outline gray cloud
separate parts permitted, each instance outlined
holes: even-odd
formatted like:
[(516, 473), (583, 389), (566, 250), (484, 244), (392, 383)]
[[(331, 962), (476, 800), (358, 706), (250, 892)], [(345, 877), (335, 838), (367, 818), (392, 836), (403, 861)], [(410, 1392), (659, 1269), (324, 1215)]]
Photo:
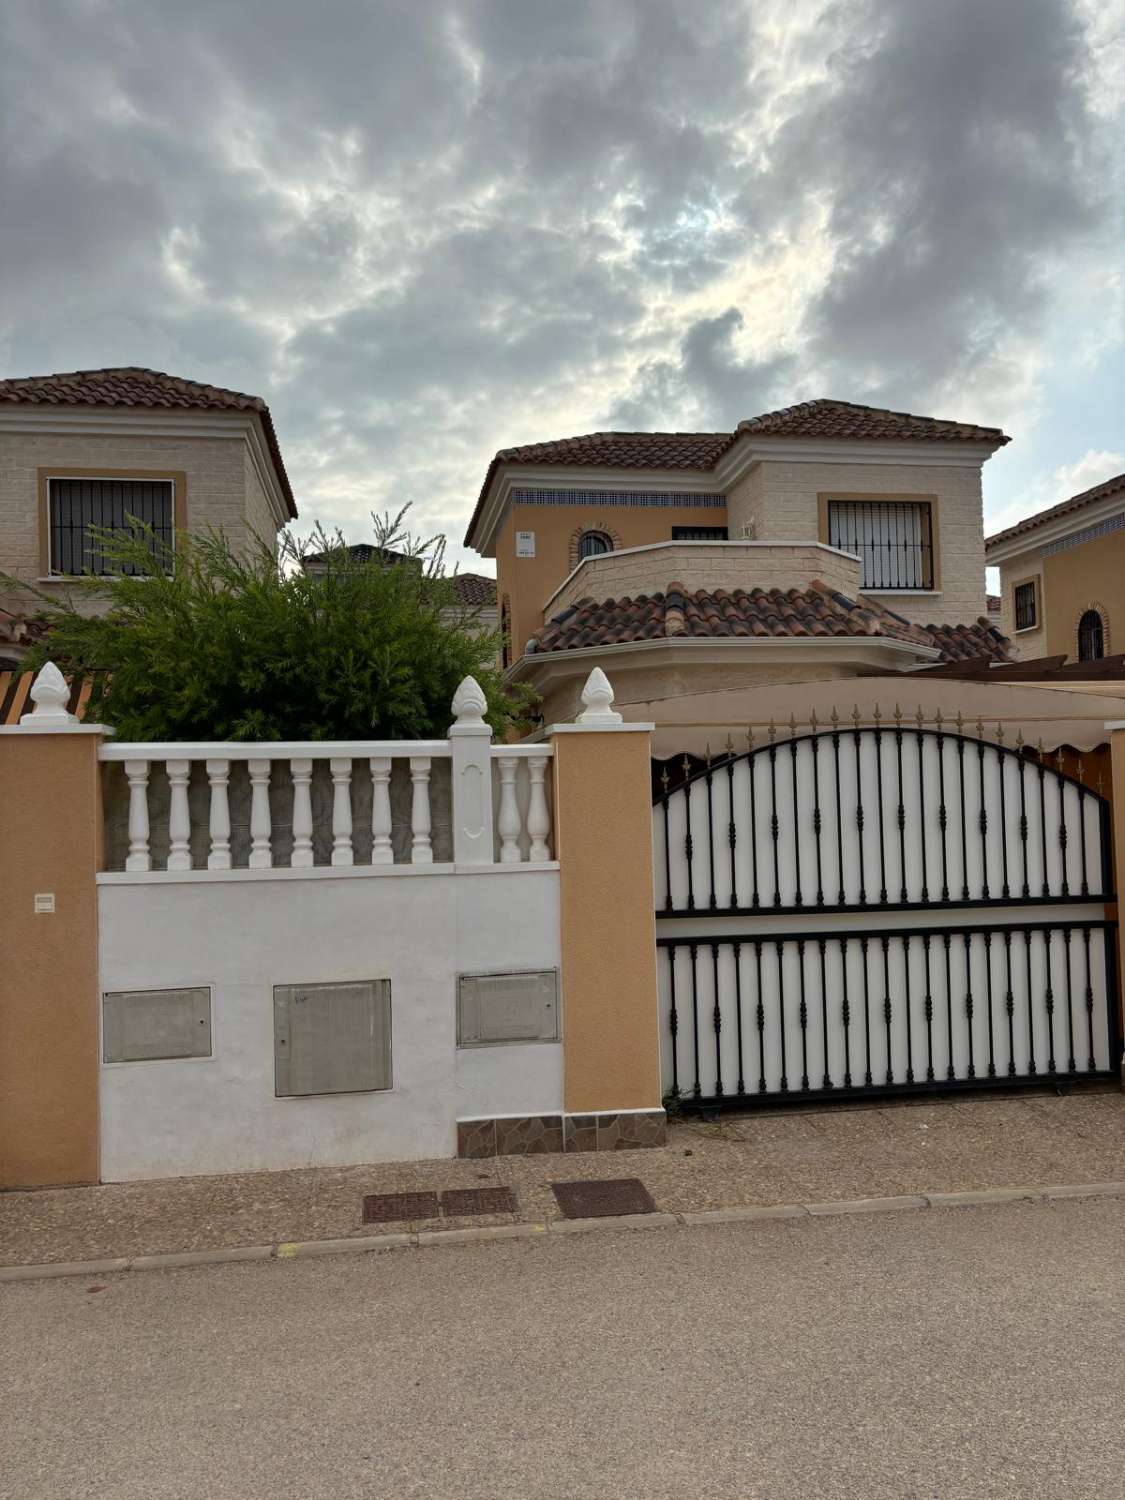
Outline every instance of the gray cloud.
[(1002, 410), (1008, 367), (988, 363), (1012, 335), (1042, 340), (1071, 256), (1112, 245), (1104, 124), (1089, 107), (1094, 58), (1074, 0), (713, 0), (706, 7), (654, 0), (328, 0), (313, 9), (296, 0), (8, 0), (0, 14), (0, 365), (7, 374), (135, 361), (261, 392), (271, 402), (304, 515), (362, 531), (370, 506), (414, 499), (421, 524), (459, 531), (495, 447), (609, 424), (724, 427), (761, 408), (823, 392), (924, 408), (972, 374), (983, 404)]

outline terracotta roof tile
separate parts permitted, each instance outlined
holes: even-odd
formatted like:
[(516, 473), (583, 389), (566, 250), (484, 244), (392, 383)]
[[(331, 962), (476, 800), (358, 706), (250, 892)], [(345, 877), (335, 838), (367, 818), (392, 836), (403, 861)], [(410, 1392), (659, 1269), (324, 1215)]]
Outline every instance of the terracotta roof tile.
[(141, 367), (114, 367), (35, 376), (0, 379), (0, 404), (115, 407), (210, 410), (253, 412), (259, 416), (290, 514), (295, 518), (297, 511), (267, 404), (259, 397)]
[(601, 432), (501, 449), (491, 459), (465, 538), (466, 545), (473, 545), (471, 539), (498, 469), (504, 464), (515, 463), (633, 469), (659, 469), (709, 471), (742, 434), (845, 440), (980, 441), (1001, 445), (1010, 441), (1000, 429), (950, 420), (932, 418), (829, 399), (816, 399), (742, 421), (733, 432)]
[(965, 660), (986, 656), (999, 661), (1009, 661), (1006, 638), (983, 616), (974, 625), (916, 625), (873, 601), (855, 601), (819, 582), (803, 589), (689, 591), (673, 582), (665, 592), (601, 601), (582, 599), (551, 620), (532, 638), (533, 653), (545, 653), (653, 639), (742, 637), (775, 638), (883, 637), (938, 649), (944, 661)]
[(1107, 480), (1056, 505), (1039, 512), (992, 536), (985, 539), (986, 549), (994, 545), (1031, 531), (1052, 520), (1080, 510), (1091, 503), (1120, 494), (1125, 499), (1125, 472)]

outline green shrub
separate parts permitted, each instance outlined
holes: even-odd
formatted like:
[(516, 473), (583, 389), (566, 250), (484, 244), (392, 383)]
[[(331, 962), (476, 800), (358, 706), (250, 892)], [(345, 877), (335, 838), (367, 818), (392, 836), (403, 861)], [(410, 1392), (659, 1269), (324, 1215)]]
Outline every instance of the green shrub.
[[(504, 685), (497, 667), (498, 635), (460, 611), (451, 578), (444, 574), (442, 539), (418, 542), (403, 528), (404, 513), (374, 519), (376, 554), (366, 562), (350, 554), (341, 538), (319, 531), (303, 545), (284, 532), (277, 549), (258, 538), (239, 555), (220, 531), (178, 536), (174, 553), (132, 518), (128, 534), (97, 531), (93, 538), (112, 575), (79, 579), (62, 603), (27, 584), (18, 585), (37, 597), (50, 631), (25, 660), (29, 671), (52, 659), (67, 675), (94, 675), (94, 687), (85, 717), (112, 725), (122, 741), (229, 740), (412, 739), (444, 736), (452, 718), (450, 702), (461, 678), (473, 674), (485, 691), (495, 732), (525, 721), (533, 703), (529, 690)], [(323, 574), (308, 574), (300, 564), (309, 551), (325, 554)], [(94, 617), (82, 612), (82, 599), (107, 600), (108, 612)]]

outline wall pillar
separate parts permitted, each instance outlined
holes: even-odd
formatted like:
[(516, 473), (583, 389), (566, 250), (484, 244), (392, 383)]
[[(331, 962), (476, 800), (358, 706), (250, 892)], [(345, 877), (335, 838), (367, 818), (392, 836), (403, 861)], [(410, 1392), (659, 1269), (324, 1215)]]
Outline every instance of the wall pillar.
[(556, 852), (560, 865), (561, 980), (564, 1048), (564, 1126), (585, 1141), (596, 1124), (598, 1146), (658, 1144), (663, 1140), (658, 1028), (657, 980), (652, 862), (650, 724), (624, 724), (611, 707), (613, 693), (600, 670), (595, 670), (582, 695), (587, 708), (576, 723), (550, 729), (554, 750), (554, 813)]
[(102, 817), (98, 757), (103, 728), (79, 725), (55, 705), (53, 668), (47, 668), (31, 691), (38, 707), (17, 726), (0, 731), (0, 1188), (97, 1183), (99, 1172), (99, 1062), (97, 896), (95, 877), (102, 864)]

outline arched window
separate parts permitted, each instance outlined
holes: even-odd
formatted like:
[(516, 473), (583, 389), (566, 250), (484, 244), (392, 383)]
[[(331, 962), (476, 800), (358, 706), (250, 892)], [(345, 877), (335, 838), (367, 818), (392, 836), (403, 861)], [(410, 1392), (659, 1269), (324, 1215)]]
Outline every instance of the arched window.
[(1105, 653), (1103, 621), (1100, 612), (1094, 608), (1083, 613), (1079, 621), (1077, 634), (1078, 652), (1078, 660), (1089, 661), (1102, 658)]
[(612, 541), (606, 533), (599, 531), (585, 531), (580, 538), (578, 545), (578, 557), (580, 561), (587, 558), (607, 553), (612, 550)]

